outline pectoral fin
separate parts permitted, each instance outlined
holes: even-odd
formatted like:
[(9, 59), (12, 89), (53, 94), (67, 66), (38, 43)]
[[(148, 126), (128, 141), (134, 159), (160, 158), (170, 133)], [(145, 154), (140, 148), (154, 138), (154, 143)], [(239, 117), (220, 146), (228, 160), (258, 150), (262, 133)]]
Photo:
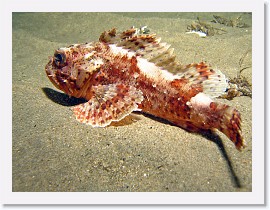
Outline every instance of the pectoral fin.
[(113, 121), (118, 121), (122, 119), (133, 111), (138, 110), (138, 104), (142, 103), (143, 97), (142, 92), (134, 87), (121, 84), (110, 84), (108, 85), (100, 85), (92, 87), (93, 93), (92, 98), (86, 103), (75, 106), (73, 110), (77, 120), (83, 123), (91, 125), (94, 127), (104, 127), (108, 125)]

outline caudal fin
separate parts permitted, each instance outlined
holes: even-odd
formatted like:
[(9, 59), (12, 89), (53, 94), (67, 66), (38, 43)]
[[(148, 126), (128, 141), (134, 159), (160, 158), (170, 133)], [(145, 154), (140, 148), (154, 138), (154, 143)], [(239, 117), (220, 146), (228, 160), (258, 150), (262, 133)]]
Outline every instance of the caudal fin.
[(244, 139), (242, 135), (241, 126), (241, 118), (240, 114), (235, 108), (231, 107), (227, 107), (225, 111), (224, 112), (223, 118), (221, 119), (220, 126), (219, 130), (229, 137), (234, 143), (237, 149), (240, 150), (246, 147), (246, 145)]
[(213, 112), (215, 112), (220, 116), (217, 128), (219, 130), (227, 136), (235, 145), (238, 150), (241, 150), (246, 147), (245, 141), (242, 135), (241, 126), (241, 117), (239, 112), (234, 108), (224, 104), (220, 104), (215, 102), (211, 102), (210, 106)]
[(241, 126), (241, 117), (239, 112), (234, 108), (222, 103), (215, 102), (208, 97), (204, 93), (200, 93), (193, 97), (192, 97), (190, 101), (186, 104), (189, 106), (191, 114), (190, 115), (190, 119), (196, 127), (204, 129), (218, 129), (228, 137), (235, 145), (238, 150), (243, 149), (246, 145), (244, 139), (242, 135)]

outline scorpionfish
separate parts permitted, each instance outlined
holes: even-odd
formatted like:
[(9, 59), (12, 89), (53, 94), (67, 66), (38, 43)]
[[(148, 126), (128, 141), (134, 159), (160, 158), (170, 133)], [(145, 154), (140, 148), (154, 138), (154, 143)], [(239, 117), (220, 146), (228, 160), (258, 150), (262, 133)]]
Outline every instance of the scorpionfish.
[(95, 127), (104, 127), (115, 121), (119, 121), (134, 111), (140, 111), (166, 120), (188, 131), (195, 132), (200, 132), (218, 129), (223, 133), (234, 143), (236, 148), (240, 150), (246, 146), (241, 131), (241, 120), (240, 113), (234, 108), (222, 103), (216, 102), (212, 99), (223, 94), (226, 90), (228, 81), (221, 71), (212, 69), (209, 65), (204, 62), (182, 65), (176, 61), (174, 51), (167, 43), (163, 43), (155, 34), (145, 33), (141, 30), (134, 27), (118, 34), (115, 28), (101, 34), (99, 41), (81, 44), (75, 44), (68, 47), (59, 48), (50, 59), (45, 68), (48, 77), (55, 86), (70, 96), (87, 99), (85, 103), (74, 106), (73, 111), (77, 120)]

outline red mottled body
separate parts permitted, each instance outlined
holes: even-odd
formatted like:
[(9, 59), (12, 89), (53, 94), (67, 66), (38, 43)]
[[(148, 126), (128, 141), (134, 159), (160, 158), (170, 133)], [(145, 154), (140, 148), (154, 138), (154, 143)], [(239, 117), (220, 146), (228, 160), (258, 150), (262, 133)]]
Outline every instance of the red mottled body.
[[(138, 34), (136, 29), (131, 29), (118, 34), (115, 29), (101, 35), (99, 42), (71, 46), (67, 48), (59, 48), (46, 66), (46, 73), (54, 85), (69, 95), (79, 98), (85, 98), (87, 102), (74, 107), (74, 113), (78, 121), (97, 127), (103, 127), (108, 125), (113, 121), (119, 121), (133, 111), (139, 110), (167, 120), (187, 130), (198, 132), (211, 129), (218, 129), (231, 139), (239, 150), (245, 146), (241, 133), (241, 121), (239, 112), (235, 109), (226, 105), (215, 102), (211, 99), (221, 94), (226, 89), (227, 83), (225, 76), (219, 71), (211, 69), (208, 65), (202, 62), (198, 64), (191, 64), (183, 66), (176, 62), (173, 52), (166, 43), (162, 43), (153, 35)], [(166, 70), (179, 72), (177, 74), (173, 74)]]

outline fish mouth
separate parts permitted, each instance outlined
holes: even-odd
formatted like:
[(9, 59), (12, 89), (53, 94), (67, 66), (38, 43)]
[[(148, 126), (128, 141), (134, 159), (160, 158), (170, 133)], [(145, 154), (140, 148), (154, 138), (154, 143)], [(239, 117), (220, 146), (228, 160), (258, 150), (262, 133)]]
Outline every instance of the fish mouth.
[(54, 57), (49, 57), (50, 60), (49, 61), (45, 67), (45, 69), (47, 76), (49, 76), (53, 74), (52, 70), (51, 66), (52, 68), (53, 58)]
[(49, 61), (45, 67), (45, 71), (48, 77), (54, 86), (58, 89), (62, 91), (71, 96), (73, 92), (71, 88), (72, 84), (68, 84), (70, 83), (70, 76), (68, 72), (63, 71), (63, 68), (56, 68), (55, 63), (54, 57), (49, 57), (50, 60)]
[(54, 60), (53, 57), (49, 57), (50, 60), (49, 61), (45, 67), (45, 71), (48, 77), (53, 84), (57, 89), (61, 89), (60, 86), (60, 84), (56, 76), (57, 69), (54, 68), (53, 64)]

